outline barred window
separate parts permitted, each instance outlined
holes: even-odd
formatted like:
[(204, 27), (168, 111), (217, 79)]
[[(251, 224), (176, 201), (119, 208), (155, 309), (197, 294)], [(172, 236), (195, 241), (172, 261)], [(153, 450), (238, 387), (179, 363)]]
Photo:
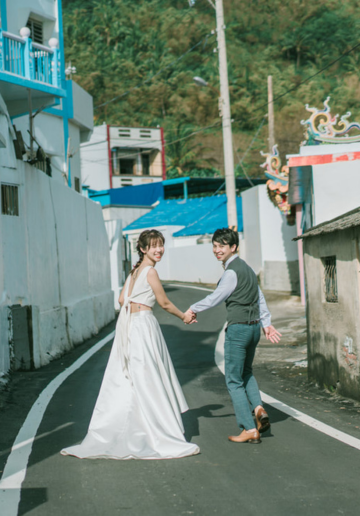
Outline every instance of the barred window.
[(26, 25), (30, 30), (30, 37), (32, 41), (36, 43), (43, 44), (43, 25), (41, 21), (35, 20), (31, 18), (29, 18), (27, 23)]
[(324, 288), (325, 298), (326, 302), (333, 303), (338, 303), (337, 279), (336, 256), (330, 256), (322, 258), (322, 262), (324, 267)]
[(1, 187), (1, 210), (2, 214), (6, 215), (19, 216), (18, 188), (18, 186), (2, 184)]

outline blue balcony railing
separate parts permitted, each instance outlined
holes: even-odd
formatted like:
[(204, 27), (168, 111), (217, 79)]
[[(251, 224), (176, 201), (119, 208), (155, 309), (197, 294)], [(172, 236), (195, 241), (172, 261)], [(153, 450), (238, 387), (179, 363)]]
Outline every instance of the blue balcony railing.
[[(57, 87), (61, 87), (60, 76), (60, 61), (59, 50), (55, 47), (50, 48), (33, 42), (30, 38), (18, 36), (4, 31), (0, 29), (0, 72), (5, 72), (17, 76)], [(57, 40), (50, 40), (50, 42)]]

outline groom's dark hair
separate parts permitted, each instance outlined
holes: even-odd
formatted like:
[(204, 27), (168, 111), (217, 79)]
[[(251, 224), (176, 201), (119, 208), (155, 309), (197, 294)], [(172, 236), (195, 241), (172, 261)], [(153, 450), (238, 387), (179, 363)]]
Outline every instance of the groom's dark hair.
[(238, 249), (239, 243), (239, 238), (238, 233), (233, 230), (229, 228), (220, 228), (222, 229), (217, 229), (214, 233), (212, 239), (212, 243), (217, 242), (223, 245), (228, 245), (231, 247), (236, 244), (236, 249)]

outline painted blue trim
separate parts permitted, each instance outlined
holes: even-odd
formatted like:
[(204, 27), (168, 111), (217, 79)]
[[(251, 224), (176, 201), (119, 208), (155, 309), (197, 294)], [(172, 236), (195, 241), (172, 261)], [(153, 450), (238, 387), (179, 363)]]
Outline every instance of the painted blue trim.
[(89, 189), (88, 192), (88, 197), (95, 202), (101, 203), (99, 204), (102, 206), (106, 206), (111, 205), (111, 200), (110, 193), (105, 191), (106, 192), (100, 193), (99, 192), (96, 194), (90, 193)]
[(0, 81), (1, 81), (16, 85), (33, 90), (41, 91), (57, 97), (66, 97), (66, 90), (64, 89), (36, 81), (21, 77), (5, 72), (0, 71)]
[(60, 118), (64, 117), (63, 116), (63, 110), (61, 109), (55, 109), (51, 107), (50, 107), (43, 110), (44, 112)]
[[(68, 99), (66, 95), (63, 101), (63, 107), (62, 112), (63, 120), (64, 142), (64, 146), (65, 156), (64, 154), (65, 164), (67, 161), (68, 144), (69, 130), (68, 122), (69, 114), (70, 109), (72, 113), (72, 91), (70, 92), (69, 88), (70, 88), (67, 84), (65, 72), (65, 65), (64, 42), (63, 30), (62, 7), (62, 1), (58, 0), (58, 16), (59, 38), (60, 62), (60, 70), (61, 84), (63, 89), (68, 93), (70, 93), (70, 99)], [(68, 174), (68, 186), (71, 187), (71, 169), (70, 158), (67, 172)]]
[(66, 80), (67, 101), (64, 107), (66, 107), (66, 114), (69, 119), (72, 119), (73, 117), (74, 112), (73, 107), (73, 81), (71, 80)]
[(58, 15), (59, 39), (60, 61), (60, 69), (61, 83), (63, 88), (66, 89), (66, 85), (65, 64), (64, 41), (63, 30), (62, 7), (62, 0), (58, 0)]
[(187, 201), (188, 197), (188, 192), (187, 181), (185, 181), (183, 185), (184, 196), (184, 200)]
[(6, 0), (0, 0), (1, 4), (1, 28), (6, 31), (7, 31), (7, 9)]
[(185, 177), (183, 178), (179, 178), (166, 180), (162, 181), (162, 183), (164, 186), (169, 185), (184, 183), (190, 180), (190, 177)]

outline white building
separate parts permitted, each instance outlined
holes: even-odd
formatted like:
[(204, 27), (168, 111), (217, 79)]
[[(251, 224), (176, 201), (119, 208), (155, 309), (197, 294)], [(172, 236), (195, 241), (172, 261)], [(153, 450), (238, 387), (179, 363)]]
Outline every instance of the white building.
[(79, 145), (89, 137), (92, 129), (92, 98), (76, 84), (65, 79), (62, 25), (60, 2), (36, 0), (1, 0), (0, 57), (0, 241), (1, 248), (0, 259), (0, 378), (11, 369), (39, 367), (95, 333), (114, 318), (113, 295), (110, 285), (110, 269), (107, 236), (100, 206), (80, 195), (80, 168)]
[(139, 185), (164, 180), (166, 171), (165, 166), (164, 143), (163, 128), (135, 128), (115, 127), (104, 124), (95, 128), (89, 142), (81, 146), (82, 176), (82, 182), (94, 190), (105, 190), (132, 185)]
[(242, 192), (243, 208), (244, 239), (240, 251), (242, 256), (260, 277), (262, 287), (266, 290), (290, 292), (299, 293), (299, 269), (297, 245), (293, 240), (297, 235), (295, 225), (289, 226), (285, 216), (269, 199), (266, 185), (259, 185)]
[[(299, 200), (301, 204), (307, 205), (307, 220), (303, 219), (306, 223), (306, 228), (323, 223), (358, 207), (360, 203), (360, 143), (339, 143), (334, 144), (302, 146), (298, 155), (291, 155), (287, 156), (290, 169), (290, 175), (289, 198), (292, 204), (297, 204), (296, 199), (301, 189)], [(305, 181), (304, 173), (307, 169), (308, 173)]]

